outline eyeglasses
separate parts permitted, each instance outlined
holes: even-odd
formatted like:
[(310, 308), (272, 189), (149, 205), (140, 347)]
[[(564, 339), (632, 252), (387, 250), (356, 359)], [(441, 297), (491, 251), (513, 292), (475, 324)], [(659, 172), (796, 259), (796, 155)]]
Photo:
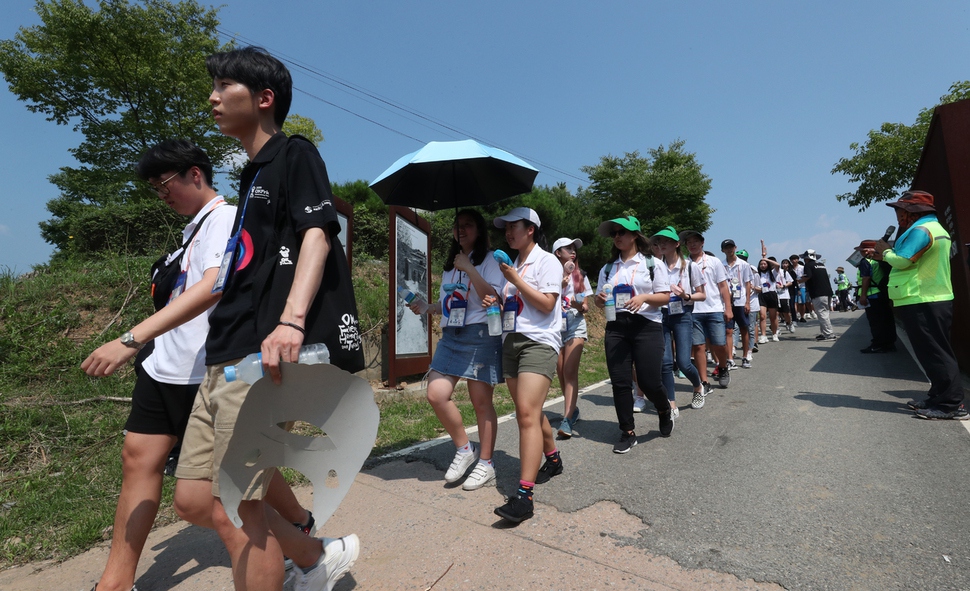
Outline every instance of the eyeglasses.
[(149, 183), (154, 190), (163, 196), (168, 196), (170, 193), (170, 189), (166, 185), (173, 179), (178, 175), (182, 174), (182, 170), (173, 174), (164, 180), (159, 182), (156, 186), (156, 184)]
[(623, 228), (618, 228), (620, 229), (615, 229), (610, 231), (610, 236), (612, 237), (623, 236), (627, 234), (628, 232), (629, 231)]

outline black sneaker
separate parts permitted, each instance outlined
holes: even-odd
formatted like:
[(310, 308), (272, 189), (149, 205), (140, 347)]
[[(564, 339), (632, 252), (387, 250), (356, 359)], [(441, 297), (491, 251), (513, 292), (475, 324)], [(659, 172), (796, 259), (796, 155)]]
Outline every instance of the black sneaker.
[(929, 408), (928, 399), (920, 400), (914, 400), (907, 401), (906, 405), (911, 409), (915, 411), (922, 410)]
[(708, 382), (702, 382), (703, 392), (705, 397), (713, 393), (714, 391), (713, 386)]
[(537, 474), (535, 482), (537, 484), (543, 484), (549, 481), (553, 477), (559, 475), (563, 472), (563, 463), (560, 458), (559, 462), (555, 463), (551, 460), (547, 458)]
[(662, 437), (670, 437), (671, 434), (674, 427), (674, 422), (671, 411), (667, 411), (659, 414), (659, 428)]
[(638, 443), (636, 437), (635, 433), (631, 433), (623, 432), (619, 441), (613, 446), (613, 452), (619, 454), (623, 454), (627, 453)]
[(868, 347), (860, 350), (860, 352), (864, 354), (883, 353), (895, 352), (896, 350), (895, 346), (885, 347), (879, 347), (871, 345)]
[(494, 513), (502, 518), (515, 523), (519, 523), (533, 516), (534, 510), (534, 505), (533, 500), (516, 494), (515, 496), (508, 498), (506, 504), (495, 509)]
[(937, 408), (930, 408), (920, 409), (915, 412), (916, 416), (922, 419), (933, 420), (970, 420), (970, 414), (962, 404), (954, 411), (947, 411)]
[(752, 345), (752, 352), (755, 353), (759, 352), (759, 349), (756, 343)]

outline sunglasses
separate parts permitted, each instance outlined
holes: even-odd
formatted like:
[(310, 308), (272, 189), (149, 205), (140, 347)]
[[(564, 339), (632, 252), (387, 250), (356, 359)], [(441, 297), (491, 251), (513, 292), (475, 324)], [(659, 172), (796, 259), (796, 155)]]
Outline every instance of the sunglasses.
[(627, 234), (628, 232), (629, 231), (623, 228), (618, 228), (620, 229), (615, 229), (610, 231), (610, 237), (614, 237), (623, 236)]

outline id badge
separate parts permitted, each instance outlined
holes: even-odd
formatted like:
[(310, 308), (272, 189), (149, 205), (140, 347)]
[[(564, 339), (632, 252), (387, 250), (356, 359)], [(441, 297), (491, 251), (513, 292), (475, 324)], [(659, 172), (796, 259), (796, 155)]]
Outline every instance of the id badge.
[(677, 296), (671, 295), (669, 302), (669, 314), (682, 314), (684, 311), (684, 307), (683, 302), (681, 298)]
[(228, 278), (228, 275), (234, 261), (237, 243), (240, 235), (237, 233), (228, 240), (226, 249), (224, 253), (218, 276), (212, 289), (211, 294), (221, 293), (224, 289)]
[(459, 328), (464, 327), (465, 321), (465, 317), (467, 306), (467, 302), (456, 294), (451, 301), (450, 316), (449, 314), (447, 325), (448, 327)]
[(515, 332), (516, 326), (516, 317), (519, 310), (519, 305), (517, 300), (514, 296), (510, 296), (506, 300), (503, 310), (502, 317), (502, 329), (504, 333), (510, 333)]
[(561, 323), (561, 327), (560, 331), (562, 332), (566, 332), (567, 331), (568, 319), (568, 313), (564, 310), (563, 309)]
[(734, 294), (734, 299), (740, 299), (742, 295), (741, 286), (737, 279), (731, 279), (731, 289)]
[(181, 271), (177, 279), (169, 298), (168, 303), (170, 303), (178, 297), (184, 291), (186, 279), (186, 271)]
[(626, 304), (633, 298), (633, 290), (632, 286), (624, 284), (625, 285), (619, 285), (614, 288), (615, 309), (625, 308)]

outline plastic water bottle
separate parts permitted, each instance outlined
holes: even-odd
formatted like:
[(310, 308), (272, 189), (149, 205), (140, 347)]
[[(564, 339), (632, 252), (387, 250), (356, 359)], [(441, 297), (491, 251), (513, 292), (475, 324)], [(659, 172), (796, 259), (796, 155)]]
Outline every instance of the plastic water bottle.
[(605, 315), (607, 322), (614, 321), (616, 320), (615, 300), (613, 298), (613, 287), (610, 283), (604, 286), (603, 291), (606, 297), (605, 308)]
[(502, 329), (501, 310), (498, 304), (496, 303), (488, 307), (486, 311), (489, 335), (493, 337), (502, 335)]
[(399, 286), (397, 290), (399, 295), (401, 296), (406, 304), (410, 305), (412, 301), (416, 298), (416, 295), (404, 286)]
[[(238, 379), (250, 384), (254, 383), (264, 376), (261, 353), (257, 352), (249, 355), (238, 364), (234, 366), (228, 366), (224, 368), (224, 374), (227, 382), (232, 382)], [(326, 363), (330, 362), (329, 348), (323, 343), (317, 343), (303, 346), (300, 350), (297, 363), (306, 365)]]
[(429, 306), (429, 304), (425, 302), (415, 294), (405, 287), (398, 287), (398, 292), (403, 299), (406, 305), (410, 305), (416, 301), (418, 306), (418, 312), (422, 314), (426, 312)]

